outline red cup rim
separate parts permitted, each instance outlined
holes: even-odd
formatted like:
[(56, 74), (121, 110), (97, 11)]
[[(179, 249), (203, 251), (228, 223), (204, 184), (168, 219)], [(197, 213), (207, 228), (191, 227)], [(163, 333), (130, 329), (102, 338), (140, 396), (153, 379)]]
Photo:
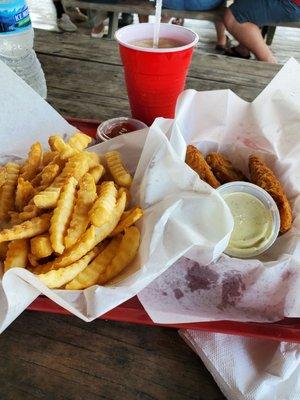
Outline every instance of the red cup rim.
[(145, 52), (156, 53), (167, 53), (174, 52), (183, 51), (195, 46), (199, 40), (198, 34), (188, 28), (177, 25), (163, 23), (160, 25), (167, 25), (171, 28), (168, 29), (180, 30), (184, 30), (190, 32), (195, 38), (189, 43), (183, 46), (171, 48), (148, 48), (136, 46), (129, 43), (121, 39), (120, 37), (125, 30), (132, 30), (137, 29), (137, 26), (146, 25), (155, 25), (152, 23), (141, 23), (129, 25), (119, 29), (115, 34), (115, 38), (118, 42), (121, 45), (128, 48)]

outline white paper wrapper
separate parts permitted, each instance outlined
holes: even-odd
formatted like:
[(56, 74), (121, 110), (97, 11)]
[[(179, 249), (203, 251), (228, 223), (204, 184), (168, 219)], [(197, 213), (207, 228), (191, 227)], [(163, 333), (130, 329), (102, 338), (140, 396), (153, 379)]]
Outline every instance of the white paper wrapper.
[[(100, 153), (113, 149), (119, 150), (125, 163), (131, 172), (135, 172), (132, 190), (133, 204), (140, 204), (146, 213), (139, 224), (142, 235), (142, 239), (138, 257), (124, 272), (108, 285), (104, 287), (94, 286), (83, 291), (49, 290), (33, 274), (22, 268), (11, 269), (3, 276), (0, 285), (0, 332), (4, 330), (41, 292), (69, 311), (86, 321), (91, 321), (138, 293), (189, 250), (193, 249), (200, 254), (206, 263), (211, 262), (222, 253), (228, 242), (233, 225), (232, 218), (228, 208), (220, 196), (206, 184), (200, 181), (196, 174), (188, 168), (172, 148), (165, 135), (154, 125), (150, 131), (146, 130), (122, 136), (92, 148)], [(46, 137), (54, 132), (69, 134), (74, 130), (46, 103), (4, 66), (0, 63), (0, 96), (1, 100), (0, 117), (0, 135), (3, 145), (1, 149), (2, 157), (13, 154), (22, 155), (35, 140), (46, 142)], [(171, 122), (163, 120), (159, 124), (167, 129)], [(19, 94), (7, 102), (2, 99), (9, 97), (13, 92)]]
[(173, 127), (169, 128), (170, 141), (179, 156), (184, 157), (186, 144), (195, 144), (205, 153), (212, 151), (221, 151), (239, 168), (248, 176), (248, 156), (254, 152), (262, 157), (279, 178), (292, 204), (294, 220), (292, 230), (277, 239), (274, 245), (265, 253), (257, 259), (249, 260), (239, 260), (224, 255), (215, 263), (207, 265), (201, 256), (191, 252), (183, 258), (139, 294), (139, 298), (152, 319), (159, 323), (178, 323), (217, 320), (262, 321), (275, 321), (285, 317), (300, 317), (300, 174), (300, 65), (292, 58), (282, 69), (264, 91), (250, 104), (242, 100), (230, 91), (197, 92), (192, 90), (184, 92), (178, 102), (175, 121)]

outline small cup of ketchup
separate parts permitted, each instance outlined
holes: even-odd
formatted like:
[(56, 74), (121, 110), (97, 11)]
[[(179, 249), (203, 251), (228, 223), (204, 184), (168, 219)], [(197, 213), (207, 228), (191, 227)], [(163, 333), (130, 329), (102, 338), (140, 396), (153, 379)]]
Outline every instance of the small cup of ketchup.
[(98, 126), (97, 131), (97, 137), (99, 141), (103, 142), (118, 136), (142, 129), (147, 128), (147, 125), (140, 121), (135, 119), (124, 117), (119, 117), (121, 118), (116, 118), (105, 121)]

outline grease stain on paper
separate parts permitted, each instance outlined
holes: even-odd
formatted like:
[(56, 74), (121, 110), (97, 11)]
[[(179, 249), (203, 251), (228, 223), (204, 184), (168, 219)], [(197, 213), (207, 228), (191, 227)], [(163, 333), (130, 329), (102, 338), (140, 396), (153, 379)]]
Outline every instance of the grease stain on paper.
[(183, 292), (178, 288), (175, 288), (173, 291), (175, 298), (178, 300), (184, 296)]
[(242, 274), (236, 271), (232, 271), (224, 274), (222, 284), (222, 290), (221, 303), (219, 306), (220, 309), (223, 309), (229, 306), (235, 306), (236, 304), (242, 296), (244, 291), (246, 290), (246, 286), (242, 278)]
[(216, 285), (220, 275), (207, 266), (200, 266), (197, 262), (193, 262), (191, 267), (189, 268), (185, 278), (186, 278), (189, 289), (193, 292), (200, 289), (205, 290), (209, 290)]

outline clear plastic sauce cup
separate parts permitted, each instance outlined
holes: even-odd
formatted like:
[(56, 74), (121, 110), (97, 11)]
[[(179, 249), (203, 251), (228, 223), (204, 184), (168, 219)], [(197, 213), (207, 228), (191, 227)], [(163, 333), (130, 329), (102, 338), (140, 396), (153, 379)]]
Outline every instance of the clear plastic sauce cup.
[(116, 118), (105, 121), (98, 126), (97, 131), (97, 136), (98, 140), (102, 142), (124, 134), (142, 129), (147, 128), (146, 124), (138, 120), (130, 118), (124, 117), (119, 117), (121, 118)]
[(261, 254), (271, 247), (275, 241), (279, 233), (280, 225), (280, 215), (276, 204), (272, 197), (263, 189), (256, 185), (246, 182), (239, 181), (225, 184), (219, 187), (217, 190), (229, 207), (232, 213), (234, 220), (234, 227), (230, 241), (225, 253), (233, 257), (244, 258), (252, 258)]

